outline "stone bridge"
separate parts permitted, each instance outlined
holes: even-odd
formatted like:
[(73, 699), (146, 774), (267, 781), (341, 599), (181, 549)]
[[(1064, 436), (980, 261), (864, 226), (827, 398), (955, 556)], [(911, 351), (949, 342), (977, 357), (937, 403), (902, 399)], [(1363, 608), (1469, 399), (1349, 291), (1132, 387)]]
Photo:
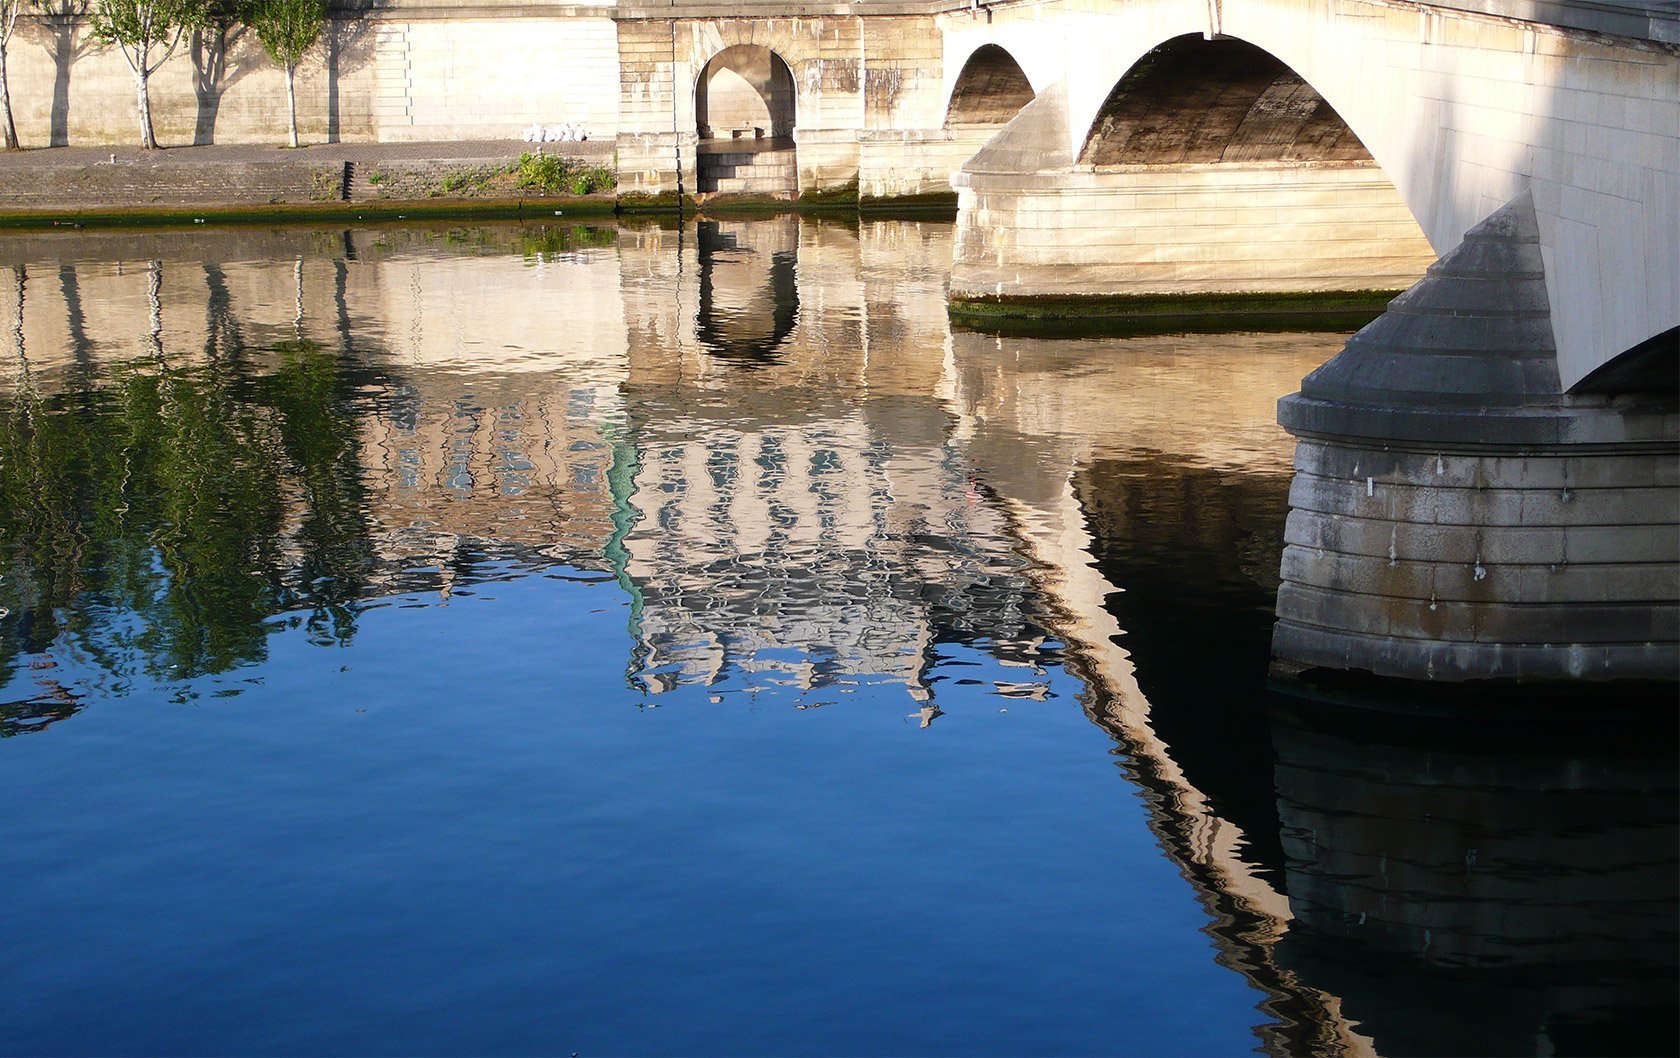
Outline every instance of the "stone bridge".
[[(858, 181), (864, 199), (944, 192), (951, 172), (964, 199), (955, 293), (972, 296), (1403, 289), (1496, 209), (1525, 192), (1532, 196), (1564, 388), (1680, 321), (1680, 9), (1652, 3), (1550, 3), (1539, 0), (1106, 0), (1003, 0), (944, 8), (865, 1), (830, 10), (730, 6), (731, 18), (697, 7), (619, 7), (619, 161), (630, 189), (696, 191), (706, 142), (696, 114), (716, 87), (717, 58), (764, 51), (787, 70), (789, 112), (777, 130), (797, 152), (797, 191), (813, 195)], [(733, 137), (762, 139), (748, 122)]]

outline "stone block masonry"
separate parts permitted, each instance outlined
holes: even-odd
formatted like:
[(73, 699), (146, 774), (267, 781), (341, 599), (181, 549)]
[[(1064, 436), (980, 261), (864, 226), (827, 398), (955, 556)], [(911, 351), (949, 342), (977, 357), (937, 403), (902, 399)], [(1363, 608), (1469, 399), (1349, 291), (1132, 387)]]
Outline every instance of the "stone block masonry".
[[(618, 130), (618, 46), (610, 8), (570, 8), (551, 17), (480, 15), (401, 2), (379, 5), (372, 14), (335, 19), (297, 72), (299, 134), (305, 142), (390, 142), (515, 139), (526, 125), (580, 123), (596, 139), (611, 141)], [(25, 16), (8, 50), (9, 85), (20, 138), (26, 147), (137, 143), (133, 77), (119, 53), (94, 43), (85, 20)], [(250, 32), (238, 28), (226, 35), (191, 33), (152, 79), (152, 107), (157, 137), (165, 145), (282, 143), (286, 135), (286, 97), (283, 72), (270, 61)]]
[(4, 170), (4, 190), (0, 192), (0, 209), (45, 210), (183, 208), (335, 202), (344, 200), (346, 164), (224, 162), (156, 164), (125, 162), (14, 167)]
[(1675, 679), (1680, 652), (1680, 420), (1673, 391), (1578, 397), (1560, 391), (1537, 223), (1531, 197), (1525, 194), (1498, 211), (1431, 267), (1427, 275), (1280, 404), (1280, 422), (1299, 438), (1277, 604), (1273, 651), (1289, 664), (1415, 679)]
[[(542, 198), (543, 193), (519, 188), (514, 173), (520, 154), (530, 146), (519, 142), (466, 142), (433, 144), (319, 146), (297, 150), (242, 147), (207, 147), (145, 152), (130, 148), (115, 152), (76, 150), (0, 155), (0, 212), (45, 213), (64, 211), (180, 211), (273, 205), (293, 206), (361, 201), (404, 201)], [(611, 143), (545, 144), (549, 154), (563, 156), (582, 166), (611, 167)]]

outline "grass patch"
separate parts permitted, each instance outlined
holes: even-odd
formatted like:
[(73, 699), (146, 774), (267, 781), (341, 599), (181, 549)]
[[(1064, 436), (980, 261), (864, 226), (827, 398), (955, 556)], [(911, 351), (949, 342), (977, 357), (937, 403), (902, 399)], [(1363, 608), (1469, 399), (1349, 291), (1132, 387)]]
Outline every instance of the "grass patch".
[(553, 155), (525, 152), (520, 157), (513, 169), (518, 189), (546, 194), (569, 194), (581, 196), (614, 189), (616, 185), (616, 176), (608, 167), (587, 165), (581, 162)]

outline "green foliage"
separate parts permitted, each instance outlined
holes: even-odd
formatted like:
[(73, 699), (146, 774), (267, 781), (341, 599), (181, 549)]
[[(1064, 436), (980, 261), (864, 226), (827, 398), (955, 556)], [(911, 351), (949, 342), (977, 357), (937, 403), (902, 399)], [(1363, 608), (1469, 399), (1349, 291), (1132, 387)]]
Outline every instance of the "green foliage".
[[(165, 61), (185, 30), (208, 24), (212, 13), (206, 0), (93, 0), (87, 11), (92, 36), (102, 44), (122, 47), (131, 64), (149, 74)], [(162, 53), (153, 57), (153, 48), (162, 48)]]
[(526, 152), (521, 155), (517, 167), (517, 185), (520, 189), (550, 194), (566, 193), (584, 195), (603, 190), (608, 190), (616, 186), (616, 178), (611, 170), (600, 166), (585, 166), (581, 163), (558, 156)]
[(556, 156), (526, 152), (521, 154), (517, 168), (518, 185), (521, 189), (555, 193), (564, 189), (568, 173), (567, 161)]
[(325, 27), (327, 14), (325, 0), (248, 0), (242, 18), (253, 30), (269, 55), (275, 62), (288, 69), (292, 69), (319, 40)]
[(541, 256), (551, 256), (585, 249), (614, 247), (617, 243), (618, 233), (616, 228), (591, 225), (563, 224), (565, 225), (539, 226), (524, 232), (521, 238), (523, 256), (529, 261)]
[(573, 194), (586, 195), (597, 191), (612, 190), (616, 185), (616, 178), (612, 171), (605, 167), (595, 166), (584, 168), (573, 176), (570, 188)]

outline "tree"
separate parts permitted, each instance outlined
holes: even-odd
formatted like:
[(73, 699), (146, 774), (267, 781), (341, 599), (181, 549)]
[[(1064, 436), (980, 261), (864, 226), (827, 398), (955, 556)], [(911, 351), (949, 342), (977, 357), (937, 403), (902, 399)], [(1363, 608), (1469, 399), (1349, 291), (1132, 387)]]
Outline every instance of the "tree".
[(253, 0), (245, 19), (254, 30), (268, 54), (285, 69), (289, 115), (289, 145), (299, 147), (295, 93), (295, 71), (300, 61), (321, 37), (326, 21), (326, 0)]
[(32, 5), (33, 0), (0, 0), (0, 149), (15, 150), (20, 147), (10, 105), (6, 63), (7, 47), (22, 9), (27, 5)]
[(205, 0), (94, 0), (89, 11), (93, 35), (104, 44), (118, 46), (135, 76), (137, 104), (142, 149), (154, 149), (158, 147), (152, 125), (149, 98), (149, 77), (173, 54), (185, 31), (203, 23), (207, 15)]

